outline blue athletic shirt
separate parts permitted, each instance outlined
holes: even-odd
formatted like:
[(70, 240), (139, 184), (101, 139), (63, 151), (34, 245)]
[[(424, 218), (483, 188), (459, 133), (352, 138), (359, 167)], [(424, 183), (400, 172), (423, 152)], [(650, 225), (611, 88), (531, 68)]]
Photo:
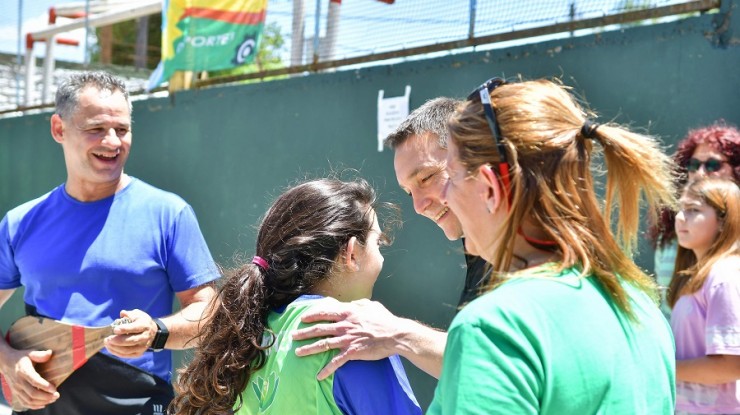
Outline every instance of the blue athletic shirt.
[[(66, 322), (90, 326), (104, 326), (119, 318), (121, 310), (141, 309), (153, 317), (171, 315), (175, 292), (185, 291), (216, 279), (219, 275), (191, 207), (177, 195), (158, 189), (132, 177), (129, 185), (110, 197), (92, 202), (80, 202), (68, 195), (63, 184), (40, 198), (28, 202), (8, 212), (0, 224), (0, 289), (12, 289), (25, 286), (24, 301), (41, 315)], [(171, 373), (171, 352), (147, 352), (141, 357), (122, 360), (169, 381)]]

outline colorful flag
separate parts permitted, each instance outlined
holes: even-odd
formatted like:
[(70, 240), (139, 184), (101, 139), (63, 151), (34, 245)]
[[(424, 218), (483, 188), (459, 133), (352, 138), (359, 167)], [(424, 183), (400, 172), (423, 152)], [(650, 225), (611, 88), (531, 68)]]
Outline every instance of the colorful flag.
[(257, 53), (266, 14), (267, 0), (163, 0), (162, 43), (162, 59), (150, 78), (147, 89), (151, 90), (169, 79), (175, 71), (197, 71), (226, 69), (250, 63), (254, 60)]

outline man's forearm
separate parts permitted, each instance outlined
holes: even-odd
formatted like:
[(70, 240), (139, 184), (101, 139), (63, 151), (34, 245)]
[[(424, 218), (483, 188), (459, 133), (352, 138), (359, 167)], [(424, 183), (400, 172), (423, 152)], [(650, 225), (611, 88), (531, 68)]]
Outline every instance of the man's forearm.
[(169, 336), (166, 345), (166, 349), (187, 349), (197, 346), (198, 342), (198, 334), (202, 323), (203, 313), (207, 304), (206, 302), (195, 302), (183, 308), (179, 311), (169, 316), (161, 318), (169, 330)]
[(398, 354), (404, 357), (417, 367), (435, 378), (439, 378), (442, 368), (443, 356), (447, 338), (447, 333), (427, 326), (415, 321), (408, 319), (399, 319), (402, 323), (396, 335), (396, 349)]
[(167, 325), (169, 336), (165, 346), (168, 349), (185, 349), (195, 347), (199, 343), (198, 335), (201, 328), (207, 317), (204, 312), (214, 298), (216, 294), (213, 284), (208, 284), (185, 291), (175, 293), (181, 305), (181, 310), (171, 315), (160, 319)]

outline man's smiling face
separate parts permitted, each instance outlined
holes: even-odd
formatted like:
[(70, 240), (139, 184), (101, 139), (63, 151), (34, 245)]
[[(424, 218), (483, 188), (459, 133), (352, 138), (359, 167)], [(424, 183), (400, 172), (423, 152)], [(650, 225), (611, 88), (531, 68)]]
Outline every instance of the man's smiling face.
[(462, 229), (458, 219), (442, 201), (442, 193), (446, 182), (448, 178), (445, 170), (447, 150), (439, 145), (438, 139), (435, 134), (428, 133), (423, 135), (412, 135), (395, 149), (394, 162), (394, 167), (399, 186), (412, 197), (414, 209), (417, 213), (434, 221), (443, 231), (448, 239), (455, 240), (462, 237)]

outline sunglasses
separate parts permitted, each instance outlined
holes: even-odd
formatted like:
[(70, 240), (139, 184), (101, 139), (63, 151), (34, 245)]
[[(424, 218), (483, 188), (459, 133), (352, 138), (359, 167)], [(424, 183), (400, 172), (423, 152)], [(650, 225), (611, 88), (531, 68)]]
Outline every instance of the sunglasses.
[(714, 173), (720, 170), (726, 162), (718, 159), (710, 158), (705, 161), (701, 161), (695, 158), (691, 158), (687, 165), (687, 170), (690, 172), (697, 172), (703, 165), (706, 173)]
[(470, 93), (467, 98), (468, 101), (475, 101), (475, 98), (478, 97), (483, 107), (486, 119), (493, 138), (494, 138), (500, 158), (498, 165), (498, 169), (505, 189), (508, 193), (510, 187), (509, 170), (509, 165), (504, 145), (501, 138), (501, 134), (499, 126), (496, 120), (496, 116), (490, 100), (490, 94), (498, 87), (505, 84), (505, 80), (499, 77), (495, 77), (486, 81)]

